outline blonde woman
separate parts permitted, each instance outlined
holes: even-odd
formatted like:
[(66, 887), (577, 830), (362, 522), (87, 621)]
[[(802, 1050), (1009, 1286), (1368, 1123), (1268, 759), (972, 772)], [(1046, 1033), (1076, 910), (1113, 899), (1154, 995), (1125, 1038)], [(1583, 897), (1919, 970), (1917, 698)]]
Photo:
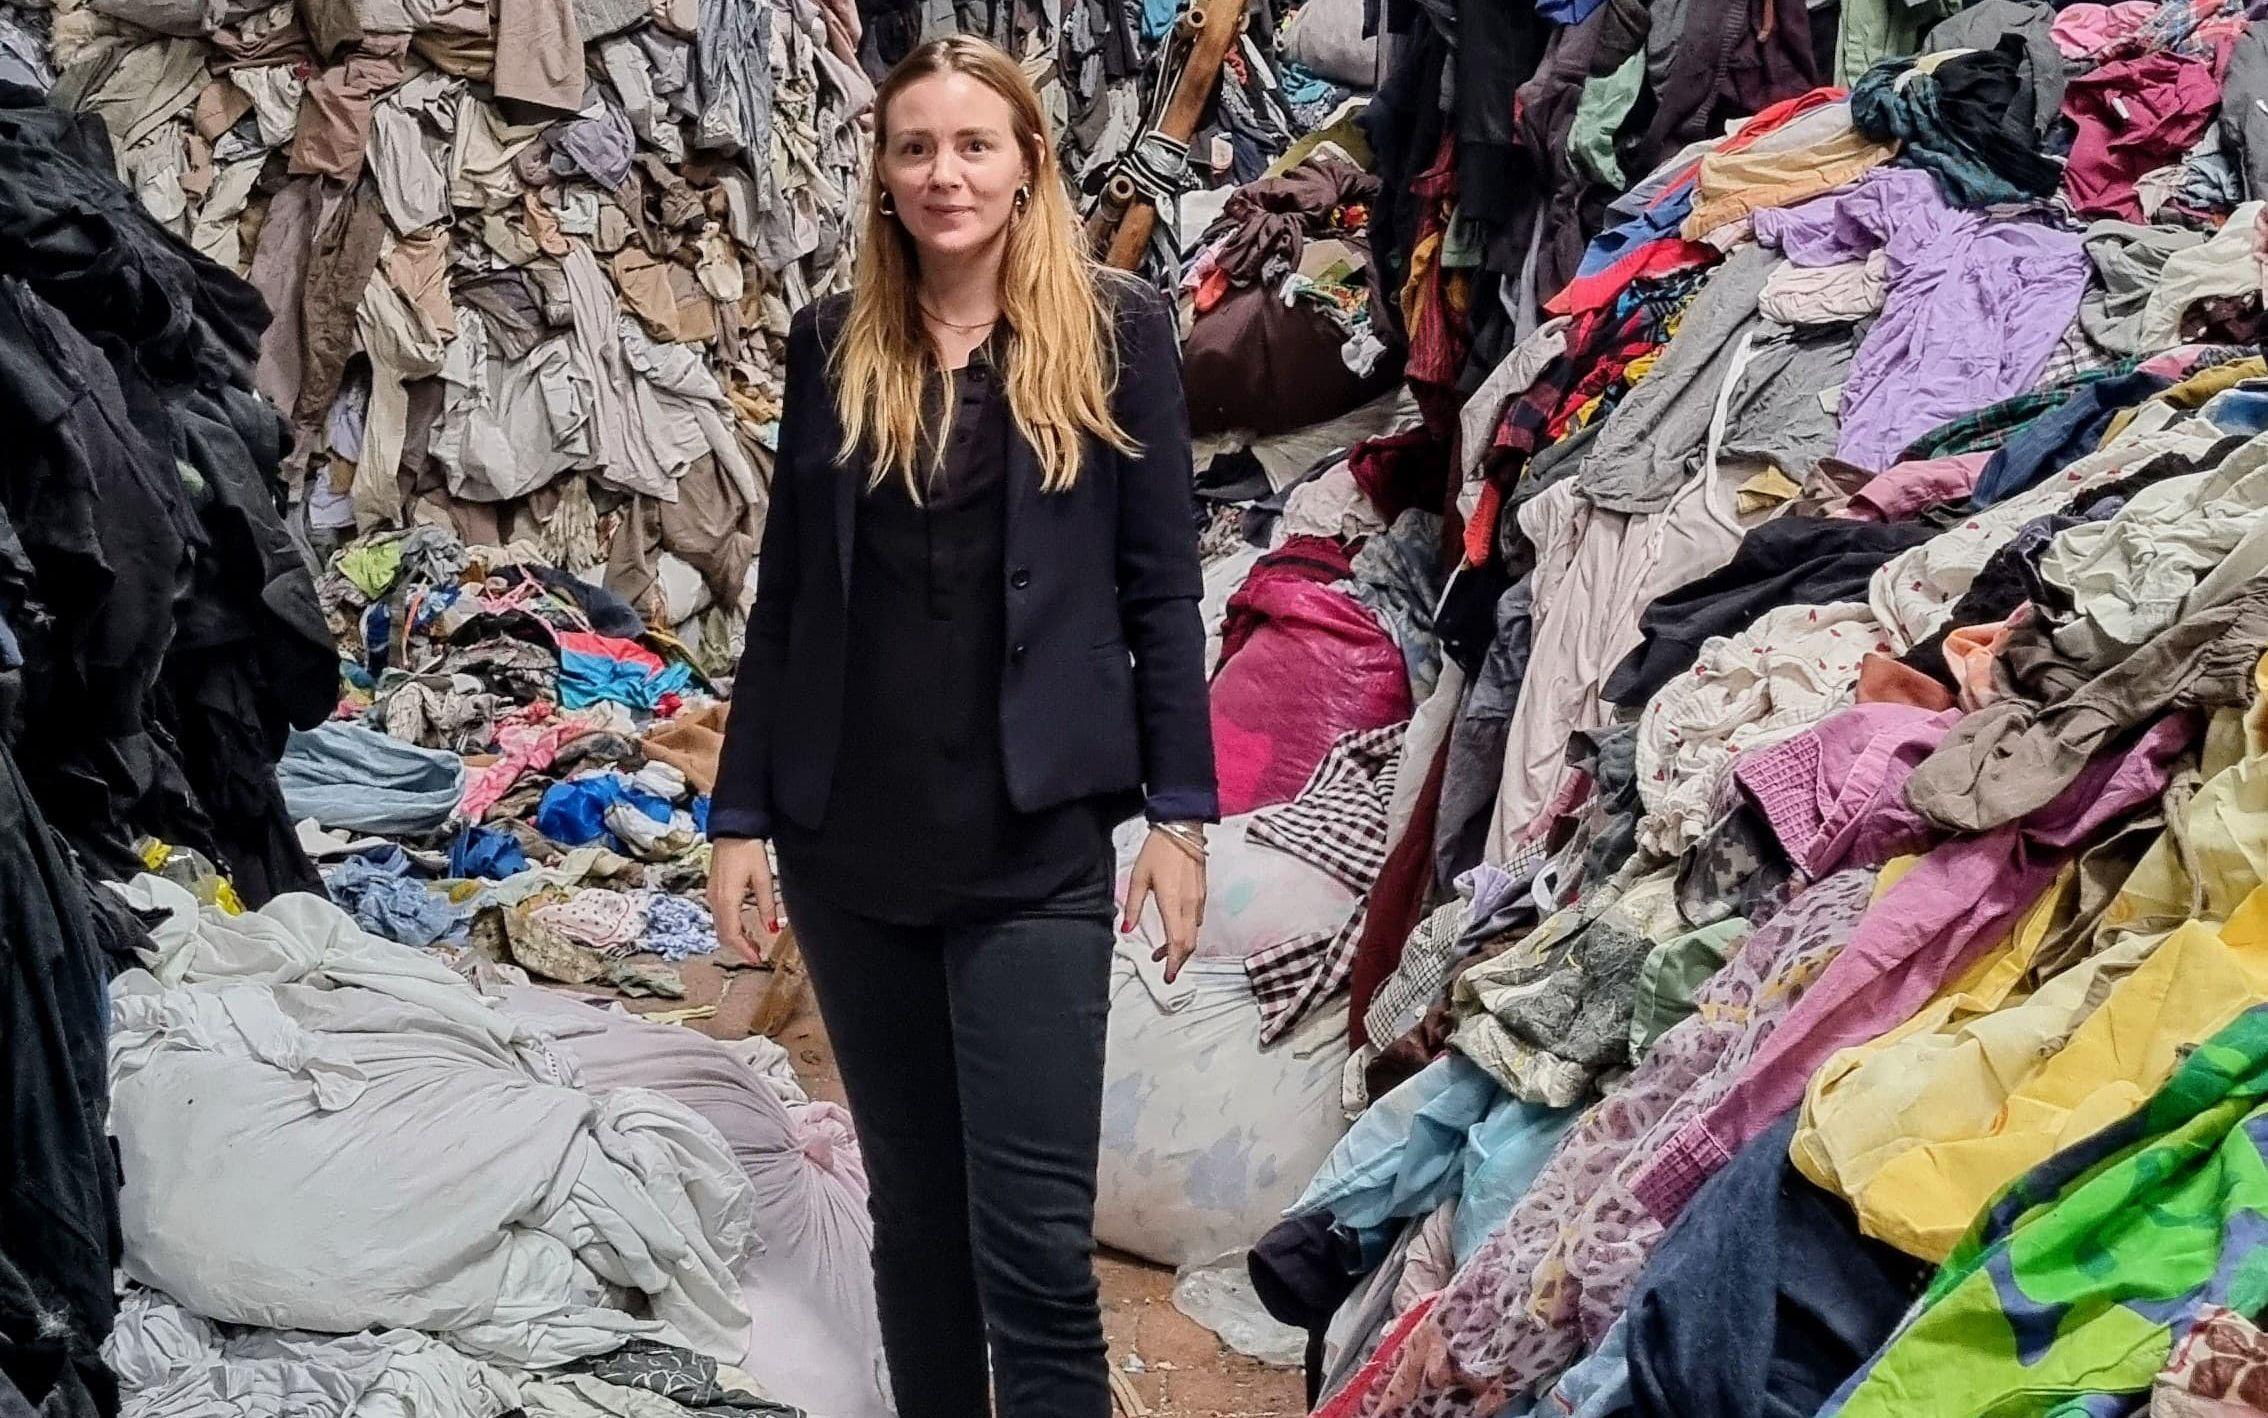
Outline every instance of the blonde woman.
[(1085, 254), (1038, 97), (1013, 60), (983, 41), (957, 36), (922, 45), (878, 88), (875, 175), (854, 291), (801, 311), (789, 335), (785, 405), (758, 586), (711, 813), (713, 908), (726, 943), (756, 961), (781, 925), (764, 843), (770, 840), (862, 1141), (873, 1192), (876, 1285), (887, 1358), (901, 1418), (1090, 1418), (1112, 1409), (1092, 1252), (1112, 910), (1111, 828), (1141, 810), (1152, 824), (1132, 874), (1123, 922), (1156, 903), (1170, 972), (1191, 953), (1204, 901), (1203, 824), (1217, 818), (1186, 413), (1172, 316), (1154, 291), (1098, 269)]

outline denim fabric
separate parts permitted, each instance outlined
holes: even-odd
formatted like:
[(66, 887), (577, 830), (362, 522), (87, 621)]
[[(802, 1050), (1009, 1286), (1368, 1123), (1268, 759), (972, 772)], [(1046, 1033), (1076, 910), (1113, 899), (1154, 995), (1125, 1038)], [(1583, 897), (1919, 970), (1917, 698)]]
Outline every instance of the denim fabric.
[(287, 806), (294, 819), (312, 818), (323, 826), (390, 836), (415, 836), (440, 829), (454, 811), (466, 785), (462, 759), (452, 753), (420, 748), (359, 725), (334, 722), (292, 734), (276, 773)]

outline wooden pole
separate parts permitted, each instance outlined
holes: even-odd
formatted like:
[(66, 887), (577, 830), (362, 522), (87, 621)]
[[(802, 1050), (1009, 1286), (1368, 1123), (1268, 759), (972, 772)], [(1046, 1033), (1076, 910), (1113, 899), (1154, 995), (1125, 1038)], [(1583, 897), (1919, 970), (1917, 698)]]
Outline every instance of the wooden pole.
[[(1179, 22), (1189, 45), (1188, 60), (1174, 82), (1168, 103), (1154, 131), (1185, 145), (1192, 137), (1212, 97), (1224, 61), (1240, 35), (1245, 0), (1194, 0)], [(1113, 176), (1103, 195), (1104, 211), (1116, 207), (1120, 213), (1104, 256), (1107, 265), (1126, 271), (1137, 268), (1147, 248), (1157, 220), (1157, 208), (1123, 172)]]

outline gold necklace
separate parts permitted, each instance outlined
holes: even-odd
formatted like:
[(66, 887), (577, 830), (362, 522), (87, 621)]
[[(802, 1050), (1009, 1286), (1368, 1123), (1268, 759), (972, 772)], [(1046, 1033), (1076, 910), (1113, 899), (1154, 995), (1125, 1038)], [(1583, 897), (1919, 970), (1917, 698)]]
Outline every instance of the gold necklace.
[(962, 323), (949, 320), (937, 314), (924, 305), (919, 307), (927, 318), (950, 329), (964, 333), (968, 333), (988, 329), (997, 324), (1000, 318), (998, 314), (984, 321), (971, 324)]

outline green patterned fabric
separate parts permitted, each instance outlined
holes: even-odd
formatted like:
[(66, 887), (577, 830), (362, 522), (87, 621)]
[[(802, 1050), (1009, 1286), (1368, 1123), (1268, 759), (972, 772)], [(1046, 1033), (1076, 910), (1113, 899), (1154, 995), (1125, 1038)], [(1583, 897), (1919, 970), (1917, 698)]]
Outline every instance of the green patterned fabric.
[(2176, 1343), (2210, 1306), (2255, 1315), (2268, 1303), (2268, 1035), (2268, 1004), (2250, 1009), (2197, 1049), (2140, 1111), (2067, 1149), (2005, 1189), (1955, 1250), (1899, 1333), (1821, 1410), (1820, 1418), (1905, 1418), (1925, 1412), (1977, 1418), (2102, 1418), (2138, 1412)]

